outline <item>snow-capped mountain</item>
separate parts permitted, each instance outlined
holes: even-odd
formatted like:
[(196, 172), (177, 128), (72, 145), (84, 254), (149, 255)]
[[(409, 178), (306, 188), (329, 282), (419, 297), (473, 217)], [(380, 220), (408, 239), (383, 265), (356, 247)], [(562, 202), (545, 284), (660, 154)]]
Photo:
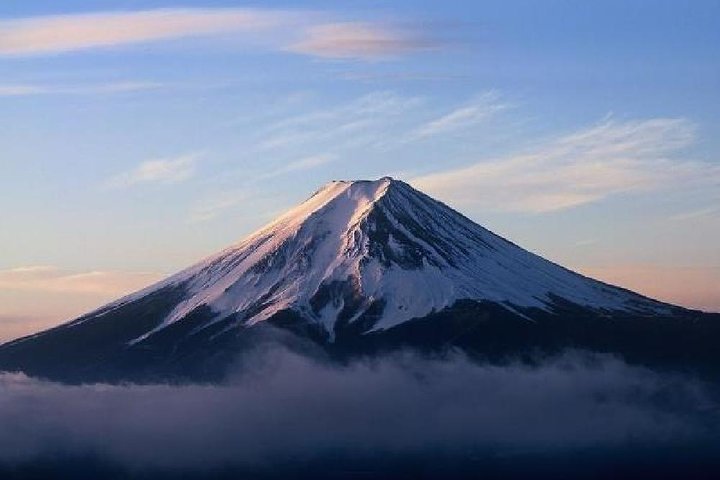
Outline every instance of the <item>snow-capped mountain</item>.
[[(114, 363), (130, 355), (136, 364), (166, 362), (171, 355), (208, 356), (220, 339), (235, 338), (264, 323), (302, 325), (324, 344), (341, 343), (338, 337), (375, 338), (395, 336), (432, 317), (435, 329), (450, 328), (453, 320), (442, 320), (461, 305), (467, 317), (468, 305), (492, 306), (492, 315), (482, 317), (528, 325), (552, 318), (622, 318), (675, 317), (688, 311), (580, 275), (529, 252), (495, 234), (403, 182), (386, 177), (375, 181), (337, 181), (327, 184), (300, 205), (242, 241), (154, 285), (112, 303), (67, 324), (0, 347), (0, 366), (19, 368), (41, 364), (48, 351), (65, 351), (69, 344), (78, 348), (61, 362), (75, 358)], [(39, 348), (43, 355), (32, 357)], [(477, 311), (470, 318), (481, 318)]]
[(154, 333), (184, 318), (201, 305), (209, 306), (219, 320), (235, 313), (238, 325), (252, 325), (265, 320), (282, 310), (293, 309), (310, 322), (318, 322), (331, 336), (337, 321), (353, 322), (366, 315), (373, 314), (373, 323), (369, 330), (386, 329), (446, 308), (462, 299), (486, 300), (503, 304), (512, 310), (522, 307), (552, 308), (555, 299), (560, 298), (596, 310), (648, 313), (667, 311), (669, 306), (579, 275), (533, 254), (494, 234), (441, 203), (423, 194), (404, 182), (386, 177), (376, 181), (337, 181), (329, 183), (300, 205), (239, 243), (149, 288), (113, 304), (110, 308), (116, 308), (170, 285), (182, 287), (186, 293), (169, 315), (156, 327), (132, 341), (140, 342)]

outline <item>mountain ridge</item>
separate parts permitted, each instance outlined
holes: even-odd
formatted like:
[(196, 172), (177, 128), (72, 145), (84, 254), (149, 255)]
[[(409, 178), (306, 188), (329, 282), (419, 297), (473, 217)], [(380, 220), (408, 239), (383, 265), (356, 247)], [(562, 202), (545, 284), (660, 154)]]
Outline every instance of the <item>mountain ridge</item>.
[[(365, 303), (347, 320), (351, 322), (375, 301), (385, 300), (384, 314), (376, 327), (386, 328), (448, 307), (457, 300), (478, 299), (505, 302), (506, 308), (542, 306), (550, 302), (548, 298), (529, 298), (551, 293), (592, 307), (612, 310), (653, 311), (667, 308), (664, 304), (582, 276), (541, 258), (494, 234), (443, 204), (427, 197), (403, 182), (385, 177), (375, 181), (334, 181), (327, 184), (298, 206), (239, 242), (185, 270), (120, 301), (120, 305), (168, 285), (190, 282), (190, 297), (177, 307), (162, 324), (132, 342), (140, 342), (160, 329), (180, 320), (202, 304), (218, 310), (218, 317), (251, 309), (259, 310), (245, 319), (248, 326), (263, 321), (284, 308), (300, 309), (311, 320), (319, 322), (332, 337), (334, 321), (354, 294), (356, 302)], [(482, 256), (489, 257), (500, 250), (506, 256), (523, 254), (526, 258), (511, 258), (513, 265), (494, 269), (492, 257), (483, 263), (481, 272), (469, 272), (458, 264), (472, 260), (478, 265), (477, 252), (484, 249)], [(543, 268), (551, 285), (526, 296), (509, 283), (527, 283), (517, 273), (531, 275), (533, 269)], [(428, 239), (427, 223), (433, 222), (432, 214), (444, 218), (458, 231)], [(501, 276), (508, 268), (514, 268), (516, 275), (508, 279), (483, 279), (489, 275)], [(349, 281), (354, 291), (340, 294), (331, 290), (344, 288), (338, 282)], [(383, 280), (392, 283), (392, 292), (383, 292)], [(279, 271), (282, 278), (258, 279)], [(585, 289), (585, 299), (569, 290)], [(420, 208), (406, 203), (435, 202)], [(517, 272), (522, 262), (529, 263), (526, 271)], [(482, 283), (482, 288), (472, 288), (471, 283)], [(407, 213), (400, 223), (398, 212)], [(323, 302), (322, 296), (329, 296), (332, 302)], [(423, 298), (427, 299), (425, 306), (417, 303)], [(505, 282), (501, 287), (493, 289), (499, 281)], [(573, 282), (569, 289), (562, 283)], [(400, 276), (395, 282), (390, 276)]]
[(336, 356), (407, 346), (439, 348), (455, 345), (482, 354), (492, 351), (502, 355), (540, 346), (551, 351), (563, 345), (613, 351), (634, 345), (643, 345), (641, 358), (657, 356), (647, 346), (648, 324), (662, 332), (653, 350), (671, 349), (684, 359), (680, 345), (670, 345), (673, 336), (697, 335), (691, 320), (711, 316), (658, 301), (578, 274), (519, 247), (403, 182), (385, 177), (374, 181), (332, 181), (289, 212), (235, 244), (151, 286), (109, 304), (64, 325), (0, 346), (0, 368), (84, 379), (91, 371), (103, 378), (125, 378), (144, 371), (162, 377), (170, 371), (181, 376), (198, 369), (200, 377), (218, 367), (201, 366), (225, 362), (277, 327)]

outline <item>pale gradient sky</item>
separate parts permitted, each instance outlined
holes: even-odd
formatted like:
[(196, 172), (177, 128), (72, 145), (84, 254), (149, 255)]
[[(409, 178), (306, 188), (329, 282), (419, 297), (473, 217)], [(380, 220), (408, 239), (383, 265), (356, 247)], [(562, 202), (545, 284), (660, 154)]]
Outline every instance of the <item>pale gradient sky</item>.
[(34, 2), (5, 0), (0, 9), (0, 342), (58, 323), (173, 272), (245, 236), (331, 179), (376, 178), (387, 174), (404, 179), (528, 249), (583, 273), (685, 306), (720, 312), (720, 1), (539, 1), (354, 2), (351, 7), (330, 1), (240, 3), (224, 1), (94, 1)]

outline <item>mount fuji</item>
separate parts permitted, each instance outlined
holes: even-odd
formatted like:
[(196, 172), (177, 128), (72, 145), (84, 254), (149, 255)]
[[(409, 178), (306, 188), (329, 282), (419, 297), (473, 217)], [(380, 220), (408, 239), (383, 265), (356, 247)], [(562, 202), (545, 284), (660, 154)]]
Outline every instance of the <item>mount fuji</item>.
[(299, 348), (316, 350), (334, 359), (412, 348), (435, 353), (458, 348), (479, 359), (494, 361), (518, 355), (557, 353), (569, 348), (612, 353), (638, 363), (714, 372), (720, 365), (715, 346), (720, 339), (719, 316), (674, 306), (577, 274), (517, 246), (403, 182), (386, 177), (375, 181), (334, 181), (321, 188), (306, 201), (242, 241), (162, 281), (65, 324), (0, 346), (0, 370), (22, 371), (32, 375), (73, 382), (93, 381), (216, 380), (244, 352), (272, 338)]

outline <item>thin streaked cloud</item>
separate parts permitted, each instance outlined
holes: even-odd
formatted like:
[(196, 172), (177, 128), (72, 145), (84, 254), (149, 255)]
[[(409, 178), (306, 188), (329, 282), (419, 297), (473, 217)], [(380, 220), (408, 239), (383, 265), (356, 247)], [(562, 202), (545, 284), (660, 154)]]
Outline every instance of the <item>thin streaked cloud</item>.
[(300, 158), (268, 172), (254, 177), (252, 181), (245, 181), (243, 189), (222, 190), (211, 194), (203, 198), (192, 207), (189, 213), (189, 221), (193, 223), (210, 221), (233, 210), (240, 208), (248, 202), (257, 202), (258, 184), (266, 180), (290, 174), (312, 170), (337, 160), (337, 156), (329, 154), (319, 154)]
[(598, 201), (616, 194), (646, 192), (682, 185), (699, 188), (717, 186), (720, 182), (720, 167), (711, 163), (684, 159), (679, 154), (680, 150), (691, 145), (695, 138), (695, 125), (684, 119), (659, 118), (624, 122), (607, 120), (593, 126), (536, 146), (531, 152), (483, 161), (469, 166), (422, 176), (412, 180), (415, 185), (431, 194), (461, 206), (500, 211), (546, 212), (564, 209)]
[(439, 44), (426, 38), (411, 30), (394, 28), (384, 25), (355, 22), (343, 22), (312, 26), (308, 28), (303, 39), (289, 46), (289, 51), (326, 58), (344, 58), (377, 59), (386, 58), (421, 51), (425, 51), (438, 48)]
[(282, 119), (262, 129), (257, 145), (260, 150), (284, 149), (307, 145), (317, 148), (322, 145), (338, 149), (368, 146), (388, 142), (388, 127), (395, 122), (406, 120), (407, 114), (422, 104), (423, 100), (419, 97), (405, 96), (386, 91), (380, 91), (366, 94), (348, 102), (333, 106)]
[(66, 269), (47, 265), (30, 265), (0, 270), (0, 343), (52, 327), (92, 310), (114, 299), (141, 289), (164, 278), (165, 274), (153, 272), (106, 270), (82, 271)]
[(346, 21), (333, 18), (332, 14), (313, 11), (252, 8), (168, 8), (163, 9), (128, 11), (113, 11), (18, 18), (0, 21), (0, 56), (15, 57), (50, 55), (152, 43), (187, 38), (208, 37), (225, 38), (227, 44), (262, 50), (297, 53), (314, 57), (369, 60), (393, 57), (419, 51), (433, 50), (441, 47), (441, 43), (420, 35), (414, 29), (370, 21)]
[(192, 36), (205, 36), (236, 31), (256, 31), (276, 26), (284, 21), (286, 13), (248, 9), (159, 9), (139, 11), (104, 12), (30, 17), (0, 21), (0, 55), (19, 56), (53, 54), (150, 42)]
[(397, 72), (363, 72), (347, 72), (338, 74), (338, 78), (355, 81), (370, 83), (404, 82), (408, 81), (433, 82), (442, 82), (454, 80), (468, 79), (467, 75), (449, 73), (429, 72), (418, 71), (418, 72), (403, 71)]
[(246, 190), (235, 190), (231, 191), (223, 191), (215, 193), (210, 196), (199, 201), (191, 210), (189, 214), (189, 221), (193, 223), (198, 222), (204, 222), (214, 219), (230, 210), (240, 207), (246, 201), (251, 198), (251, 193)]
[(74, 272), (51, 266), (23, 266), (10, 269), (0, 270), (0, 291), (24, 291), (98, 295), (105, 296), (121, 295), (137, 290), (163, 278), (162, 274), (150, 272), (96, 271)]
[(290, 162), (284, 166), (270, 173), (269, 176), (276, 176), (294, 172), (309, 170), (314, 169), (327, 164), (337, 159), (336, 156), (328, 154), (322, 154), (320, 155), (315, 155), (306, 157)]
[(14, 339), (41, 331), (51, 327), (57, 325), (58, 319), (20, 314), (0, 314), (0, 344)]
[(578, 247), (585, 247), (594, 245), (598, 244), (599, 240), (597, 239), (581, 239), (576, 241), (573, 245), (573, 246)]
[(470, 101), (443, 115), (438, 118), (433, 119), (415, 129), (409, 136), (410, 140), (416, 140), (442, 134), (448, 134), (460, 130), (475, 126), (509, 107), (509, 105), (501, 100), (499, 94), (493, 90), (479, 95)]
[(108, 188), (120, 188), (127, 187), (139, 184), (173, 184), (182, 182), (191, 178), (196, 173), (196, 166), (199, 156), (196, 154), (189, 154), (183, 156), (148, 160), (141, 163), (130, 171), (119, 174), (109, 180), (105, 185)]
[(708, 311), (720, 312), (720, 267), (714, 266), (682, 266), (651, 264), (617, 264), (615, 265), (589, 266), (580, 267), (579, 271), (592, 277), (633, 290), (653, 298), (690, 308), (696, 308)]
[(705, 208), (678, 213), (670, 216), (668, 220), (677, 221), (683, 221), (699, 219), (705, 219), (711, 217), (720, 216), (720, 207), (715, 206), (711, 207)]
[(94, 84), (66, 85), (24, 84), (0, 84), (0, 97), (15, 97), (45, 95), (75, 95), (98, 94), (107, 94), (154, 90), (165, 87), (162, 83), (141, 81), (127, 81), (125, 82), (117, 82)]

